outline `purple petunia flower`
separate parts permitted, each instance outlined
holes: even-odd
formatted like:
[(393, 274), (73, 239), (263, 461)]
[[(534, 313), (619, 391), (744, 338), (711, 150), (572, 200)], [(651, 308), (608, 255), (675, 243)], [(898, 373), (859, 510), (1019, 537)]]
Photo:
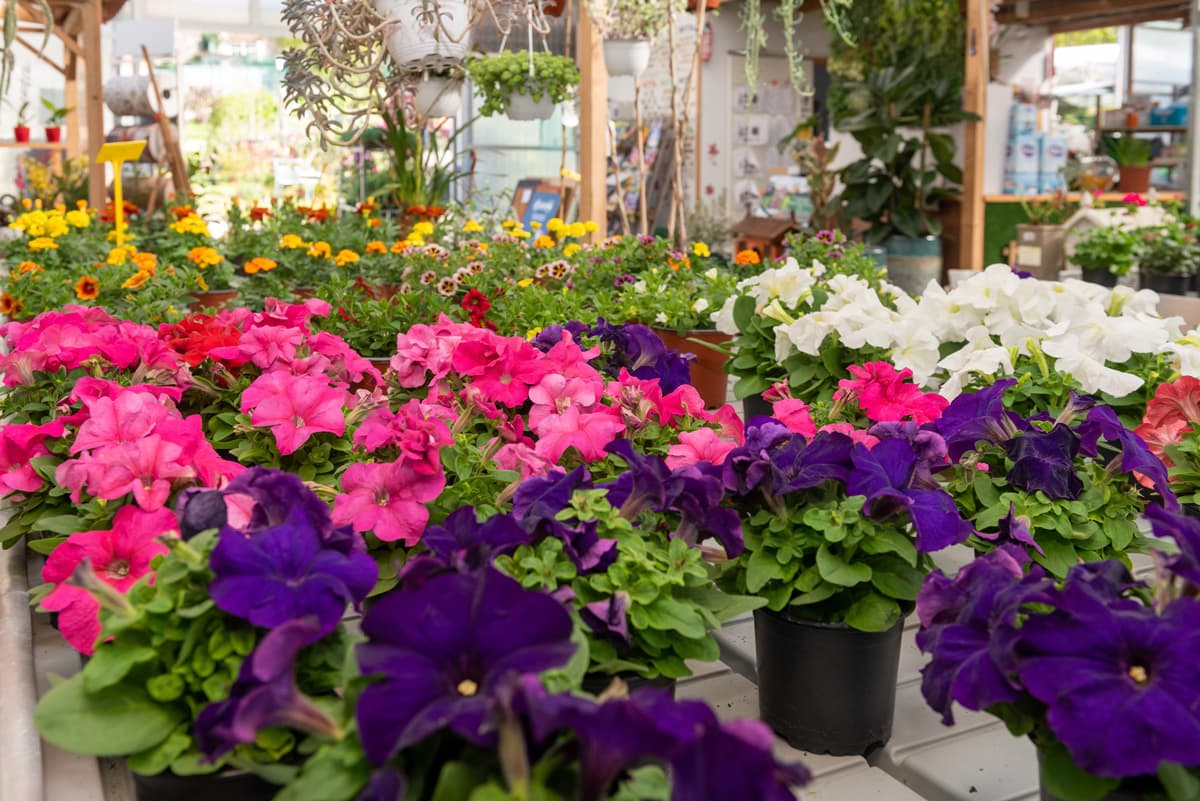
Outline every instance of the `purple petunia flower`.
[(1143, 514), (1150, 522), (1155, 537), (1174, 539), (1179, 549), (1179, 554), (1172, 557), (1165, 562), (1165, 568), (1182, 579), (1200, 587), (1200, 520), (1176, 511), (1169, 511), (1157, 505), (1149, 505)]
[(1113, 607), (1084, 584), (1069, 581), (1055, 597), (1056, 610), (1027, 619), (1012, 643), (1017, 675), (1028, 692), (1047, 705), (1046, 721), (1079, 767), (1098, 776), (1119, 777), (1153, 774), (1164, 760), (1188, 766), (1200, 764), (1200, 706), (1197, 702), (1196, 664), (1200, 664), (1200, 602), (1185, 598), (1171, 603), (1161, 617), (1148, 607)]
[(792, 440), (796, 436), (787, 427), (774, 418), (760, 416), (751, 420), (745, 428), (744, 444), (728, 453), (722, 467), (722, 478), (727, 490), (742, 496), (752, 493), (772, 474), (772, 453), (781, 445)]
[(1029, 518), (1016, 515), (1014, 505), (1010, 502), (1010, 508), (1007, 516), (999, 521), (997, 533), (976, 532), (980, 538), (1001, 544), (1008, 543), (1014, 543), (1022, 547), (1029, 546), (1044, 556), (1044, 551), (1034, 538), (1031, 532)]
[(312, 518), (305, 513), (294, 513), (282, 524), (250, 535), (228, 528), (223, 530), (210, 558), (214, 579), (210, 586), (211, 597), (218, 608), (263, 628), (272, 628), (292, 619), (315, 615), (325, 631), (331, 631), (341, 618), (348, 603), (357, 607), (375, 585), (378, 569), (374, 559), (362, 549), (345, 549), (343, 538), (329, 543), (322, 539), (321, 532), (311, 525)]
[(255, 501), (247, 533), (251, 534), (289, 522), (298, 517), (302, 518), (325, 538), (333, 528), (329, 506), (307, 488), (298, 476), (284, 471), (264, 468), (252, 468), (242, 473), (231, 481), (222, 491), (226, 495), (247, 495)]
[(509, 553), (521, 545), (529, 543), (531, 537), (511, 516), (502, 514), (495, 515), (481, 523), (477, 519), (475, 508), (470, 505), (458, 509), (449, 515), (442, 524), (428, 527), (422, 536), (421, 542), (432, 554), (457, 570), (464, 572), (477, 569), (491, 563), (496, 556)]
[(564, 553), (571, 559), (580, 575), (587, 575), (607, 570), (616, 561), (618, 554), (618, 541), (614, 538), (601, 538), (598, 533), (599, 523), (595, 520), (589, 520), (572, 527), (562, 523), (558, 523), (553, 535), (562, 540)]
[(287, 621), (267, 634), (242, 664), (238, 677), (225, 700), (211, 704), (201, 711), (194, 725), (197, 744), (207, 759), (213, 760), (239, 744), (253, 742), (260, 729), (276, 726), (285, 726), (316, 734), (335, 735), (339, 730), (337, 725), (296, 687), (294, 668), (300, 650), (324, 636), (321, 622), (312, 616)]
[(961, 394), (948, 405), (934, 425), (945, 441), (950, 459), (957, 463), (965, 453), (974, 449), (979, 441), (986, 441), (999, 444), (1005, 441), (1019, 430), (1027, 429), (1029, 425), (1017, 415), (1006, 411), (1004, 407), (1004, 395), (1008, 389), (1016, 384), (1016, 379), (1003, 379), (978, 392)]
[(1079, 449), (1079, 438), (1071, 429), (1061, 424), (1057, 424), (1048, 432), (1035, 430), (1025, 431), (1004, 443), (1004, 449), (1013, 463), (1008, 475), (1009, 482), (1030, 492), (1041, 491), (1053, 499), (1076, 499), (1083, 490), (1083, 483), (1076, 472), (1075, 457)]
[(811, 773), (801, 764), (786, 764), (778, 762), (772, 753), (773, 736), (766, 724), (756, 720), (737, 720), (718, 725), (709, 725), (698, 739), (680, 749), (671, 761), (672, 801), (792, 801), (795, 797), (794, 789), (811, 782)]
[(587, 334), (598, 338), (606, 346), (605, 355), (601, 361), (601, 370), (615, 379), (623, 367), (634, 377), (645, 380), (658, 379), (664, 393), (668, 393), (690, 382), (690, 372), (689, 363), (692, 357), (667, 348), (657, 334), (647, 326), (632, 323), (614, 326), (601, 317)]
[(962, 518), (951, 496), (943, 490), (915, 487), (913, 481), (918, 461), (910, 444), (902, 440), (884, 440), (870, 449), (861, 444), (855, 445), (852, 454), (854, 468), (847, 480), (847, 493), (867, 497), (866, 511), (869, 516), (877, 518), (884, 517), (902, 508), (909, 514), (915, 531), (918, 552), (932, 552), (965, 541), (974, 532), (971, 524)]
[(810, 441), (799, 435), (795, 435), (772, 454), (772, 492), (778, 496), (819, 486), (830, 479), (845, 483), (850, 476), (853, 464), (852, 455), (854, 443), (847, 435), (834, 432), (819, 432)]
[(589, 489), (593, 486), (590, 474), (585, 467), (580, 466), (568, 473), (558, 469), (551, 471), (546, 477), (532, 477), (521, 483), (514, 496), (511, 514), (516, 521), (537, 540), (554, 533), (556, 523), (555, 516), (568, 505), (575, 491), (581, 489)]
[(354, 801), (397, 801), (406, 797), (407, 781), (394, 767), (384, 766), (373, 771), (365, 786)]
[(362, 674), (382, 676), (382, 680), (365, 688), (358, 701), (356, 715), (362, 744), (371, 763), (381, 764), (397, 752), (446, 727), (474, 743), (484, 745), (493, 741), (492, 720), (493, 695), (503, 680), (513, 674), (536, 673), (566, 664), (576, 647), (570, 640), (573, 626), (569, 613), (550, 596), (522, 588), (516, 581), (488, 567), (476, 574), (445, 573), (434, 577), (417, 589), (397, 591), (382, 597), (366, 614), (361, 628), (369, 640), (355, 649)]
[(595, 633), (606, 637), (619, 647), (627, 647), (631, 644), (626, 613), (630, 602), (628, 594), (623, 591), (618, 591), (608, 598), (584, 605), (579, 611), (582, 621)]
[(1134, 432), (1123, 425), (1110, 407), (1097, 406), (1090, 409), (1086, 419), (1076, 429), (1081, 439), (1080, 450), (1086, 456), (1098, 456), (1097, 443), (1102, 438), (1119, 446), (1121, 454), (1120, 469), (1129, 474), (1137, 473), (1150, 480), (1157, 492), (1162, 496), (1165, 507), (1172, 510), (1179, 509), (1178, 500), (1169, 485), (1167, 469), (1162, 460), (1151, 452), (1143, 439)]

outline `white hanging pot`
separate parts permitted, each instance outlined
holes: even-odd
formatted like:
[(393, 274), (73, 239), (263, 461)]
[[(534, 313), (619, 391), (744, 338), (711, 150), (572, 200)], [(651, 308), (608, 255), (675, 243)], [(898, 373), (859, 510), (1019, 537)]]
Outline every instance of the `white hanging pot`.
[(375, 0), (375, 8), (392, 23), (386, 37), (386, 46), (393, 60), (400, 69), (416, 71), (447, 68), (460, 64), (471, 45), (471, 8), (466, 0)]
[(414, 107), (418, 115), (427, 119), (457, 116), (462, 104), (462, 83), (461, 79), (432, 76), (426, 78), (416, 85), (414, 92)]
[(527, 95), (513, 92), (510, 96), (506, 111), (507, 116), (513, 120), (542, 120), (550, 118), (553, 114), (555, 105), (548, 95), (543, 95), (542, 100), (535, 101)]
[(651, 44), (649, 40), (634, 40), (612, 39), (603, 41), (603, 55), (607, 71), (610, 76), (640, 76), (648, 67), (651, 55)]

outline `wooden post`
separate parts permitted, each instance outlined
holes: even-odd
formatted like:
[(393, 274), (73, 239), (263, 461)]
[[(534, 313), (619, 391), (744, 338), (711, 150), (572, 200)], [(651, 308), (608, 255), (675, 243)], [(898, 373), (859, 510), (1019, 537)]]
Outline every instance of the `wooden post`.
[(607, 224), (607, 197), (606, 164), (608, 110), (607, 95), (607, 76), (599, 34), (585, 10), (581, 8), (579, 16), (578, 41), (578, 58), (581, 74), (579, 97), (580, 109), (579, 137), (580, 141), (579, 171), (581, 175), (580, 190), (580, 220), (595, 221), (599, 226), (598, 231), (588, 238), (595, 243), (605, 235)]
[(988, 8), (987, 0), (967, 0), (966, 51), (964, 109), (979, 116), (979, 120), (966, 121), (963, 161), (964, 170), (962, 235), (959, 245), (959, 268), (981, 270), (984, 265), (985, 204), (983, 197), (983, 178), (986, 149), (985, 145), (986, 131), (985, 115), (989, 71)]
[(100, 0), (91, 0), (81, 5), (82, 23), (82, 48), (85, 55), (86, 117), (87, 142), (89, 161), (89, 204), (99, 210), (103, 209), (106, 196), (106, 173), (104, 164), (96, 162), (96, 157), (104, 139), (103, 100), (100, 27), (102, 18)]
[(81, 101), (78, 80), (78, 57), (68, 49), (64, 47), (64, 104), (70, 108), (65, 121), (66, 135), (65, 139), (66, 149), (65, 155), (68, 159), (82, 156), (81, 148), (80, 123), (81, 115), (79, 106)]

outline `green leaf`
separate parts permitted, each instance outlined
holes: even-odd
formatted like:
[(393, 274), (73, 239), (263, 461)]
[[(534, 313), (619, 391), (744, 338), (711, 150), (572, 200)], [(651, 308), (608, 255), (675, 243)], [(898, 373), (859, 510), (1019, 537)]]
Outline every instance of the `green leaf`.
[(337, 743), (320, 747), (304, 764), (298, 777), (275, 796), (275, 801), (349, 801), (357, 795), (369, 778), (371, 770), (361, 749), (354, 738), (347, 738)]
[(86, 530), (86, 526), (82, 518), (74, 515), (54, 515), (40, 518), (33, 524), (32, 531), (45, 531), (68, 536)]
[(679, 601), (669, 597), (661, 597), (652, 604), (642, 608), (646, 620), (650, 627), (663, 631), (675, 632), (680, 636), (691, 638), (705, 637), (706, 629), (696, 611)]
[(175, 731), (155, 747), (139, 753), (131, 755), (127, 758), (127, 764), (132, 771), (144, 775), (155, 775), (166, 771), (171, 763), (184, 754), (192, 744), (191, 738), (185, 733), (181, 731)]
[(746, 578), (746, 589), (752, 593), (758, 592), (770, 581), (782, 578), (783, 572), (777, 559), (766, 549), (761, 549), (753, 552), (747, 561)]
[(47, 741), (68, 751), (97, 756), (124, 756), (148, 750), (167, 738), (184, 717), (178, 706), (158, 704), (142, 689), (117, 685), (94, 695), (85, 691), (82, 674), (77, 674), (48, 692), (37, 705), (34, 717), (38, 730)]
[(54, 550), (62, 543), (66, 541), (67, 536), (58, 536), (56, 537), (48, 537), (28, 540), (25, 547), (39, 554), (48, 556)]
[(468, 801), (473, 790), (488, 778), (481, 766), (463, 762), (449, 762), (442, 767), (431, 801)]
[(871, 592), (858, 600), (847, 610), (845, 617), (845, 623), (853, 628), (866, 632), (880, 632), (889, 630), (900, 620), (901, 612), (899, 605), (896, 601), (884, 597), (875, 592)]
[(1200, 798), (1200, 779), (1195, 772), (1179, 764), (1171, 762), (1161, 762), (1157, 774), (1167, 793), (1170, 801), (1195, 801)]
[(1101, 778), (1087, 772), (1075, 765), (1065, 747), (1059, 742), (1042, 749), (1041, 779), (1043, 788), (1064, 801), (1099, 801), (1119, 785), (1119, 780)]
[(905, 601), (915, 601), (924, 579), (925, 573), (910, 566), (895, 557), (873, 563), (871, 581), (873, 586), (882, 593), (890, 598)]
[(82, 671), (85, 690), (90, 693), (98, 692), (122, 680), (129, 672), (134, 665), (157, 658), (157, 653), (153, 648), (122, 643), (106, 643), (97, 649)]
[(816, 563), (822, 577), (826, 581), (832, 584), (845, 587), (851, 587), (870, 580), (872, 576), (871, 568), (867, 564), (857, 563), (848, 563), (840, 556), (834, 554), (827, 544), (822, 544), (817, 552)]

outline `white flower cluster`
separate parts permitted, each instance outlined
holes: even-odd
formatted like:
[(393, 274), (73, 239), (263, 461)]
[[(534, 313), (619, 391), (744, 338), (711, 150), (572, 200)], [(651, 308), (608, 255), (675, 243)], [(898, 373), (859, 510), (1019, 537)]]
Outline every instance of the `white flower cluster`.
[[(894, 367), (912, 369), (915, 381), (952, 399), (978, 374), (1000, 376), (1013, 373), (1015, 359), (1035, 353), (1054, 358), (1053, 369), (1075, 379), (1086, 393), (1105, 392), (1119, 398), (1134, 391), (1144, 383), (1142, 377), (1117, 369), (1135, 354), (1172, 353), (1184, 374), (1200, 376), (1200, 330), (1184, 338), (1181, 333), (1182, 318), (1157, 316), (1158, 294), (1119, 287), (1113, 290), (1079, 281), (1054, 282), (1020, 278), (1005, 265), (994, 265), (947, 291), (933, 283), (916, 299), (887, 284), (878, 292), (861, 279), (837, 274), (822, 283), (830, 298), (818, 309), (814, 308), (813, 288), (825, 270), (818, 264), (807, 270), (793, 261), (740, 283), (740, 292), (754, 297), (759, 314), (776, 320), (776, 357), (780, 362), (796, 351), (817, 357), (826, 338), (833, 333), (849, 348), (873, 347), (888, 351)], [(719, 329), (736, 334), (732, 313), (735, 297), (712, 316)], [(945, 344), (959, 345), (949, 356), (941, 356)], [(894, 309), (885, 304), (881, 296), (890, 297)]]

